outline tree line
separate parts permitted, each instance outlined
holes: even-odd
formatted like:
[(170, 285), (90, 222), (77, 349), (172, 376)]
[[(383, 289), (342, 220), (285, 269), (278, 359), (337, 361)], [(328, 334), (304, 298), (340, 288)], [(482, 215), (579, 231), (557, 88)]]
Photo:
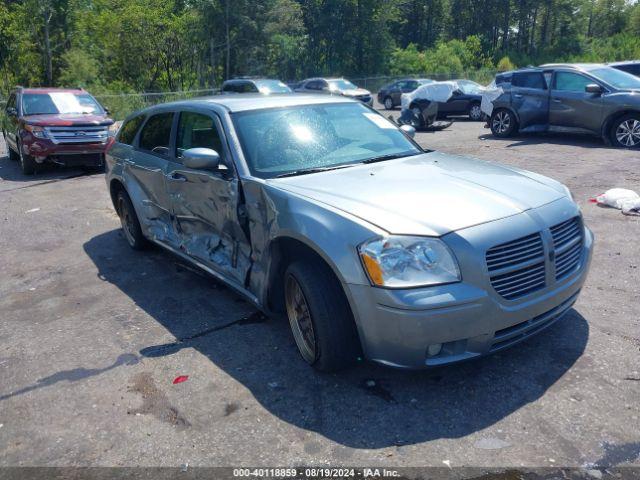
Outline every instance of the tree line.
[(369, 75), (440, 74), (457, 76), (472, 70), (503, 70), (525, 65), (562, 61), (610, 61), (640, 57), (640, 4), (633, 0), (4, 0), (0, 4), (0, 86), (3, 95), (14, 84), (37, 86), (84, 86), (98, 93), (188, 90), (218, 86), (224, 79), (239, 75), (262, 75), (291, 81), (313, 75), (341, 75), (360, 78)]

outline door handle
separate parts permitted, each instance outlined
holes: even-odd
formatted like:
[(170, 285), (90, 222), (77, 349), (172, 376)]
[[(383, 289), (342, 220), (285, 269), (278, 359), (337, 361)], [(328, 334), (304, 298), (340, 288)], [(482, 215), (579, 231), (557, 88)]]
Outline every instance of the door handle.
[(134, 164), (134, 162), (129, 158), (124, 158), (123, 161), (124, 164), (130, 166)]
[(521, 98), (524, 96), (521, 94), (514, 94), (514, 97), (517, 98)]
[(555, 103), (562, 103), (562, 100), (558, 98), (554, 98), (551, 100)]
[(180, 182), (186, 182), (187, 180), (188, 179), (184, 176), (175, 172), (171, 174), (166, 176), (166, 177), (169, 181)]

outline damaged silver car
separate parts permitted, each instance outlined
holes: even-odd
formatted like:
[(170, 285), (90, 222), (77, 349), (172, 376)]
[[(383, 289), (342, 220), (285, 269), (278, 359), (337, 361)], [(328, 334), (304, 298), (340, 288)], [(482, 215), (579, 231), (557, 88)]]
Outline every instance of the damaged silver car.
[(477, 160), (423, 150), (412, 138), (411, 127), (400, 128), (361, 102), (327, 95), (258, 96), (245, 94), (193, 100), (155, 106), (127, 118), (107, 154), (107, 183), (127, 241), (136, 250), (151, 241), (182, 257), (239, 292), (265, 313), (287, 315), (296, 344), (304, 360), (323, 372), (342, 369), (362, 357), (390, 366), (418, 368), (460, 361), (499, 351), (531, 336), (554, 323), (573, 305), (585, 280), (590, 261), (593, 238), (567, 188), (554, 180), (526, 171)]

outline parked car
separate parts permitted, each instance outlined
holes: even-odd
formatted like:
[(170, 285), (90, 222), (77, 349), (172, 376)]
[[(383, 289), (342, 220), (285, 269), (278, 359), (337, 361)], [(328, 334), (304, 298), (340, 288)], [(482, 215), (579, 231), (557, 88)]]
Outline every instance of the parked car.
[(511, 82), (503, 84), (504, 94), (493, 101), (493, 109), (489, 124), (493, 134), (498, 137), (507, 137), (518, 132), (547, 132), (583, 133), (599, 136), (619, 147), (640, 148), (640, 79), (629, 74), (602, 64), (550, 64), (535, 68), (528, 68), (513, 72)]
[(19, 162), (23, 174), (33, 174), (44, 162), (70, 166), (80, 166), (98, 168), (104, 166), (104, 152), (110, 139), (109, 132), (114, 122), (108, 115), (107, 111), (96, 99), (83, 89), (27, 88), (18, 87), (10, 93), (2, 120), (2, 129), (10, 158)]
[(425, 111), (431, 102), (431, 97), (422, 95), (421, 92), (430, 93), (432, 87), (440, 84), (453, 86), (446, 101), (437, 101), (437, 118), (445, 118), (449, 116), (461, 116), (466, 115), (472, 120), (477, 121), (482, 119), (482, 112), (480, 108), (482, 97), (482, 86), (471, 81), (465, 80), (452, 80), (443, 82), (434, 82), (423, 85), (418, 89), (408, 94), (402, 94), (407, 98), (411, 97), (408, 108), (415, 111), (417, 115), (418, 110)]
[(343, 78), (312, 78), (302, 81), (295, 91), (303, 93), (318, 93), (340, 95), (358, 100), (370, 106), (373, 106), (373, 98), (370, 91), (358, 87), (349, 81)]
[(446, 364), (497, 352), (538, 332), (557, 321), (575, 303), (589, 268), (593, 238), (567, 188), (554, 180), (518, 169), (458, 156), (422, 150), (411, 138), (412, 127), (400, 128), (366, 106), (345, 97), (322, 95), (229, 95), (157, 105), (127, 117), (107, 155), (106, 181), (128, 245), (137, 250), (152, 241), (230, 286), (268, 315), (286, 314), (298, 350), (305, 361), (324, 372), (352, 365), (360, 355), (384, 365), (417, 368)]
[(634, 61), (616, 62), (608, 64), (611, 67), (631, 74), (637, 77), (640, 77), (640, 60), (636, 60)]
[(418, 79), (409, 78), (396, 81), (383, 87), (378, 91), (377, 98), (378, 102), (384, 105), (385, 109), (390, 110), (401, 104), (401, 95), (404, 93), (408, 93), (413, 91), (422, 85), (434, 82), (434, 80), (428, 79)]
[(260, 93), (264, 94), (281, 93), (291, 93), (292, 89), (278, 79), (256, 78), (236, 78), (224, 82), (221, 89), (222, 93)]

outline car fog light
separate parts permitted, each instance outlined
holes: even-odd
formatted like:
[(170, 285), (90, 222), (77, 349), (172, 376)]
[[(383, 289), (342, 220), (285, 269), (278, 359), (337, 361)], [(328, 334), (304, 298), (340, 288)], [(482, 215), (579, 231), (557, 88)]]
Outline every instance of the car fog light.
[(433, 344), (428, 346), (427, 350), (427, 354), (430, 358), (437, 355), (441, 352), (442, 348), (442, 343), (437, 343), (439, 344)]

